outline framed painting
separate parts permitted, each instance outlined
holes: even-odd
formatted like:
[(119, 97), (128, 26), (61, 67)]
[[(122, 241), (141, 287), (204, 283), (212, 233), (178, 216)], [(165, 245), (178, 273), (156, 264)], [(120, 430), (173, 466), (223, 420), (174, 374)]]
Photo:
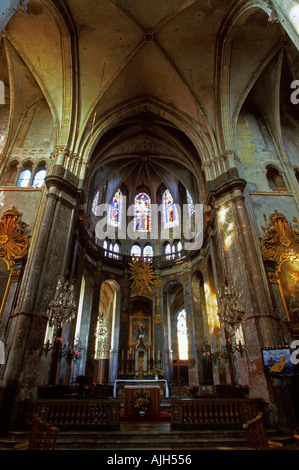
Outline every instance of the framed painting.
[(140, 334), (143, 335), (143, 341), (145, 345), (149, 346), (151, 343), (151, 324), (150, 317), (145, 315), (139, 314), (134, 315), (130, 316), (130, 346), (138, 343)]
[(289, 348), (279, 348), (275, 349), (264, 349), (262, 352), (265, 371), (266, 376), (271, 377), (290, 376), (294, 376), (294, 370), (291, 358), (291, 353)]
[(287, 312), (289, 318), (292, 324), (299, 324), (299, 261), (288, 261), (283, 263), (280, 269), (279, 277), (281, 289), (283, 294), (283, 298)]

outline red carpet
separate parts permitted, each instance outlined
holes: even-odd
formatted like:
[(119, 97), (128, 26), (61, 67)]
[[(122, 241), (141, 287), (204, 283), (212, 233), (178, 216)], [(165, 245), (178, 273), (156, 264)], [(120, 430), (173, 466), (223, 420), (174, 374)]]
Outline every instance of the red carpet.
[(170, 421), (170, 416), (168, 412), (166, 411), (162, 411), (161, 410), (160, 415), (153, 416), (155, 415), (147, 415), (143, 416), (135, 415), (124, 416), (123, 412), (120, 413), (120, 417), (121, 421), (142, 421), (140, 420), (149, 421), (160, 421), (158, 422), (165, 421)]

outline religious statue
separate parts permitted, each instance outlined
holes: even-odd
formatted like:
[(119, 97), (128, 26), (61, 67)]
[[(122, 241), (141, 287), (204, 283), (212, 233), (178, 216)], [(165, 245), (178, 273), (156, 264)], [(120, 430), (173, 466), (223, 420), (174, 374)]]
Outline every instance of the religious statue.
[(138, 374), (139, 380), (141, 380), (143, 379), (143, 375), (144, 359), (144, 352), (142, 351), (140, 351), (138, 355)]
[(145, 327), (142, 321), (140, 323), (138, 322), (136, 326), (136, 340), (137, 342), (139, 338), (141, 337), (139, 336), (144, 334)]

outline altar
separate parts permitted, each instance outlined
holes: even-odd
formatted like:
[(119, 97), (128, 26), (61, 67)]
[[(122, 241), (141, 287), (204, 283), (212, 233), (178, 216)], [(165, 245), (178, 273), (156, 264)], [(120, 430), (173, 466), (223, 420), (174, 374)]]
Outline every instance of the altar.
[(150, 399), (150, 406), (147, 412), (148, 415), (160, 415), (160, 389), (159, 385), (141, 385), (132, 385), (134, 386), (126, 385), (124, 388), (124, 416), (134, 415), (139, 414), (139, 411), (134, 408), (134, 402), (139, 398)]
[(114, 384), (113, 393), (114, 398), (124, 398), (124, 386), (159, 386), (160, 392), (160, 398), (169, 398), (169, 391), (167, 382), (165, 379), (151, 380), (141, 380), (117, 379)]

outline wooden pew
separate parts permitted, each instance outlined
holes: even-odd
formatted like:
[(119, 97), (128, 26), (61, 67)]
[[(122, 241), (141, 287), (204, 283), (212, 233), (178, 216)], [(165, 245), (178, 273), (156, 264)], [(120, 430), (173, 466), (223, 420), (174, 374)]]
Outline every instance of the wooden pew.
[(30, 432), (29, 440), (15, 445), (13, 450), (54, 450), (56, 443), (57, 435), (59, 431), (59, 428), (50, 425), (44, 422), (41, 418), (34, 414), (32, 421)]
[(279, 448), (283, 447), (283, 444), (276, 442), (268, 440), (266, 430), (263, 413), (261, 411), (256, 417), (250, 420), (243, 424), (243, 429), (245, 430), (247, 441), (248, 447), (261, 450), (261, 449), (274, 448)]

